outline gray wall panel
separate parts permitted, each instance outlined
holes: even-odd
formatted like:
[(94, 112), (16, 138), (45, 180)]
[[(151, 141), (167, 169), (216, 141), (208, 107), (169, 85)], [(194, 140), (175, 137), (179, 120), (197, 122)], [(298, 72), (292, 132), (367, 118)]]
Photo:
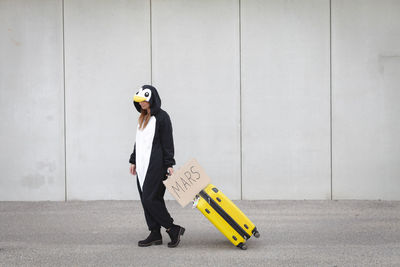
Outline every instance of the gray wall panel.
[[(128, 159), (134, 144), (138, 114), (132, 103), (132, 96), (142, 84), (152, 83), (158, 88), (163, 101), (163, 108), (171, 115), (174, 131), (177, 167), (192, 157), (197, 158), (215, 184), (233, 199), (320, 199), (329, 199), (331, 195), (331, 146), (332, 142), (333, 199), (377, 199), (400, 200), (400, 109), (398, 104), (400, 97), (400, 2), (395, 0), (332, 0), (332, 33), (330, 29), (329, 0), (292, 1), (220, 0), (215, 1), (109, 0), (65, 0), (66, 151), (64, 144), (63, 1), (42, 1), (2, 0), (0, 4), (0, 168), (0, 200), (64, 200), (66, 188), (68, 200), (117, 199), (138, 199), (135, 177), (130, 175)], [(330, 136), (330, 62), (332, 67), (332, 141)], [(330, 59), (330, 34), (332, 34), (332, 63)], [(65, 189), (65, 162), (67, 167)], [(152, 28), (149, 20), (152, 12)]]
[(67, 149), (67, 179), (68, 199), (139, 199), (135, 178), (128, 173), (129, 165), (128, 160), (133, 148), (137, 118), (132, 102), (132, 98), (138, 86), (149, 81), (150, 77), (150, 50), (149, 1), (117, 1), (107, 0), (77, 1), (65, 1), (65, 39), (66, 61)]
[(210, 176), (213, 183), (219, 187), (232, 199), (240, 199), (240, 141), (239, 54), (239, 12), (238, 1), (223, 0), (215, 1), (152, 1), (153, 33), (153, 84), (159, 89), (163, 102), (163, 106), (170, 115), (173, 122), (176, 154), (177, 168), (192, 157), (196, 158)]
[(243, 157), (243, 199), (330, 199), (330, 91), (329, 68), (329, 1), (318, 1), (242, 1), (242, 85)]
[(332, 4), (333, 22), (332, 26), (333, 106), (333, 198), (377, 199), (400, 200), (400, 109), (399, 105), (400, 89), (400, 1), (338, 1), (334, 0)]
[(61, 1), (28, 1), (2, 0), (0, 4), (0, 110), (1, 117), (0, 124), (0, 167), (1, 171), (0, 184), (0, 200), (64, 200), (64, 134), (62, 40), (62, 10)]

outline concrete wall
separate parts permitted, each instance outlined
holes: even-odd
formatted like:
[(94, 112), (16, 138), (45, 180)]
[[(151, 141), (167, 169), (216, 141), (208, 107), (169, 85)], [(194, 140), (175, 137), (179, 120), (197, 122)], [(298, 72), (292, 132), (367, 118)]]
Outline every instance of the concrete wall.
[(194, 156), (206, 170), (214, 184), (224, 188), (225, 193), (234, 198), (240, 198), (240, 104), (239, 27), (239, 8), (236, 1), (225, 0), (221, 1), (187, 1), (183, 0), (165, 1), (152, 1), (153, 41), (153, 84), (159, 88), (164, 107), (169, 113), (172, 119), (174, 130), (177, 163), (182, 164)]
[(138, 199), (135, 180), (128, 172), (128, 160), (135, 138), (135, 127), (138, 114), (132, 104), (132, 96), (140, 85), (151, 82), (158, 88), (165, 108), (172, 117), (178, 166), (193, 157), (197, 158), (217, 185), (232, 199), (328, 199), (332, 198), (383, 199), (400, 199), (400, 143), (398, 139), (400, 129), (399, 90), (400, 7), (398, 1), (341, 1), (337, 0), (291, 1), (220, 0), (216, 1), (106, 0), (11, 1), (0, 0), (0, 137), (1, 155), (0, 200)]
[(400, 81), (400, 1), (342, 1), (333, 1), (332, 10), (332, 66), (333, 136), (333, 198), (380, 199), (400, 199)]
[(330, 68), (329, 57), (330, 49), (329, 26), (329, 1), (242, 1), (242, 98), (243, 146), (243, 199), (300, 199), (305, 198), (330, 199)]
[(64, 158), (64, 111), (62, 21), (62, 6), (61, 1), (44, 1), (0, 0), (0, 7), (0, 147), (0, 200), (64, 200), (65, 183)]
[(66, 83), (67, 161), (67, 185), (68, 199), (126, 199), (139, 198), (134, 177), (129, 175), (129, 157), (133, 147), (135, 135), (137, 117), (132, 102), (133, 96), (139, 84), (148, 83), (150, 76), (150, 26), (149, 1), (121, 1), (97, 0), (85, 1), (65, 1), (65, 43)]

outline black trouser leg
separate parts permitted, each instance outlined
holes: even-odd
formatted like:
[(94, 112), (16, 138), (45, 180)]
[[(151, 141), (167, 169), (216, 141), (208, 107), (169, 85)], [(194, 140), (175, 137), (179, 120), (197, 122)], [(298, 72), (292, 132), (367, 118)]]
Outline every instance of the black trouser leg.
[(155, 230), (157, 230), (161, 228), (161, 225), (157, 223), (155, 219), (153, 218), (152, 217), (148, 210), (147, 210), (143, 201), (143, 195), (142, 191), (140, 187), (139, 181), (137, 179), (137, 184), (140, 197), (142, 205), (144, 212), (146, 222), (150, 231)]
[(140, 196), (144, 211), (147, 224), (150, 230), (155, 230), (160, 229), (160, 225), (168, 229), (173, 225), (173, 219), (170, 215), (166, 207), (164, 199), (164, 195), (166, 189), (161, 179), (157, 181), (152, 181), (146, 179), (146, 180), (143, 186), (143, 191), (142, 191), (138, 181), (138, 187)]

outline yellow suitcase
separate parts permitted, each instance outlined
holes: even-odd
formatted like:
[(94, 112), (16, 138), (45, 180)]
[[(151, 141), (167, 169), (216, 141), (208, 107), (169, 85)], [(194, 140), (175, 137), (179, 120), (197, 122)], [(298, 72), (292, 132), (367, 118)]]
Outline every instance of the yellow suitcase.
[(194, 204), (203, 214), (221, 233), (237, 247), (243, 249), (247, 249), (246, 240), (250, 238), (253, 234), (257, 239), (260, 235), (255, 226), (248, 218), (235, 204), (213, 185), (210, 184), (198, 194)]

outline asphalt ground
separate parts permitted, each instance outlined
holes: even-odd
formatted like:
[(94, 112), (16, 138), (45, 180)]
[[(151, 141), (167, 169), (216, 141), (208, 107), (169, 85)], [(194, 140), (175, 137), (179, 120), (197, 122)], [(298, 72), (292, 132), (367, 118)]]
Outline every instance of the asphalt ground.
[(0, 266), (382, 266), (400, 266), (400, 201), (316, 201), (312, 200), (296, 201), (274, 201), (235, 201), (241, 210), (252, 220), (259, 230), (261, 235), (259, 239), (252, 237), (247, 241), (248, 250), (241, 250), (235, 247), (197, 210), (190, 207), (182, 208), (174, 201), (167, 201), (167, 206), (176, 223), (185, 227), (186, 231), (177, 248), (168, 248), (169, 237), (163, 229), (163, 245), (147, 247), (138, 247), (137, 242), (148, 234), (140, 201), (6, 202), (0, 202)]

